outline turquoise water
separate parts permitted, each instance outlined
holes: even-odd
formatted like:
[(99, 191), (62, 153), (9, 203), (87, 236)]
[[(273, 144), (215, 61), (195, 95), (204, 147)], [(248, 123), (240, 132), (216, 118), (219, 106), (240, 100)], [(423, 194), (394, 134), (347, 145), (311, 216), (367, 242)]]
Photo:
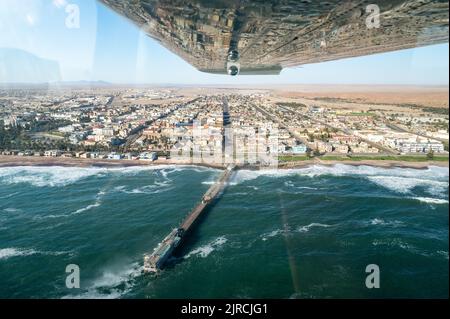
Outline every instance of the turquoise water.
[[(426, 170), (373, 168), (338, 165), (334, 167), (315, 166), (296, 170), (255, 172), (242, 170), (235, 174), (220, 200), (213, 206), (186, 245), (158, 277), (141, 275), (143, 254), (151, 251), (165, 235), (181, 221), (219, 174), (218, 170), (196, 167), (75, 168), (53, 167), (28, 167), (0, 168), (0, 298), (313, 298), (448, 297), (448, 229), (449, 225), (448, 200), (449, 168), (432, 167)], [(78, 264), (81, 272), (81, 289), (69, 290), (65, 285), (67, 264)], [(365, 285), (367, 264), (378, 264), (381, 272), (381, 289), (367, 289)]]

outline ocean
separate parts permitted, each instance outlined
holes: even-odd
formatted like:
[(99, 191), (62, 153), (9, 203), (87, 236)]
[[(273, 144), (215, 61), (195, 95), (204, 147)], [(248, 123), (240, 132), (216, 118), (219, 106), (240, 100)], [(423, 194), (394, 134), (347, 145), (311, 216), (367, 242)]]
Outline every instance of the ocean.
[[(422, 170), (399, 168), (388, 169), (365, 166), (336, 165), (274, 171), (237, 171), (219, 200), (212, 206), (185, 245), (158, 276), (142, 274), (143, 254), (151, 252), (170, 231), (176, 227), (221, 172), (211, 168), (179, 166), (111, 168), (27, 167), (0, 167), (0, 298), (421, 298), (449, 298), (449, 206), (448, 202), (449, 168), (432, 167)], [(66, 266), (70, 264), (79, 265), (81, 284), (79, 289), (66, 288)], [(366, 288), (366, 267), (371, 264), (379, 265), (380, 273), (380, 289)]]

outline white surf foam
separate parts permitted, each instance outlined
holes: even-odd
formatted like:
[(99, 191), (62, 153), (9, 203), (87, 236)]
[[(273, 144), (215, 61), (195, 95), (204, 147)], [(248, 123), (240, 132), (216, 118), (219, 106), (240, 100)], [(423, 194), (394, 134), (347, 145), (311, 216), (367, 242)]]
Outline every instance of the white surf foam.
[(27, 256), (39, 253), (38, 252), (32, 249), (9, 248), (8, 248), (3, 248), (5, 249), (0, 249), (0, 260), (5, 260), (13, 257), (26, 256)]
[(195, 249), (186, 255), (184, 258), (188, 258), (192, 256), (199, 256), (203, 258), (207, 257), (214, 251), (225, 244), (228, 241), (226, 237), (222, 236), (217, 238), (211, 242), (205, 245)]
[(373, 225), (390, 226), (399, 227), (397, 226), (402, 226), (404, 223), (401, 221), (393, 220), (395, 221), (387, 221), (383, 219), (379, 218), (374, 218), (368, 222), (369, 225)]
[(258, 170), (254, 171), (250, 170), (240, 170), (234, 173), (230, 180), (230, 185), (235, 185), (256, 179), (262, 176), (274, 177), (275, 178), (288, 176), (294, 174), (296, 170), (283, 170), (269, 169), (267, 170)]
[(303, 168), (295, 169), (280, 169), (254, 170), (238, 170), (235, 175), (236, 181), (245, 181), (254, 179), (260, 176), (271, 176), (275, 177), (282, 176), (294, 176), (296, 175), (312, 177), (327, 175), (334, 176), (347, 176), (351, 175), (358, 176), (392, 176), (407, 177), (434, 180), (448, 180), (449, 170), (447, 167), (440, 167), (432, 166), (426, 169), (396, 168), (383, 168), (363, 165), (359, 166), (342, 164), (337, 164), (332, 166), (314, 165)]
[(297, 189), (301, 189), (314, 190), (318, 190), (318, 188), (312, 187), (302, 186), (304, 187), (296, 187)]
[(39, 187), (59, 187), (69, 185), (87, 177), (104, 173), (106, 169), (96, 168), (80, 168), (58, 167), (4, 167), (0, 169), (0, 183), (9, 184), (19, 184), (24, 183)]
[(88, 205), (84, 207), (78, 209), (72, 212), (65, 214), (54, 214), (42, 216), (36, 216), (33, 218), (37, 220), (48, 219), (52, 219), (68, 217), (81, 214), (101, 206), (103, 197), (107, 194), (105, 190), (100, 190), (96, 195), (94, 203)]
[(298, 232), (309, 232), (311, 228), (319, 227), (322, 228), (328, 228), (333, 226), (325, 224), (317, 223), (311, 223), (311, 224), (304, 226), (302, 226), (298, 228)]
[(5, 195), (0, 197), (0, 199), (7, 199), (12, 197), (20, 193), (18, 192), (16, 192), (11, 194)]
[(380, 225), (385, 224), (384, 220), (376, 218), (374, 220), (373, 218), (370, 222), (370, 224), (375, 225)]
[(304, 233), (308, 232), (313, 228), (328, 228), (333, 226), (334, 225), (330, 225), (318, 223), (313, 223), (304, 226), (300, 226), (295, 229), (290, 228), (292, 227), (287, 227), (284, 229), (277, 229), (267, 233), (265, 233), (260, 236), (263, 241), (266, 241), (271, 238), (276, 237), (280, 235), (290, 235), (294, 233)]
[(291, 181), (287, 181), (283, 184), (287, 187), (296, 188), (296, 189), (311, 190), (317, 190), (318, 188), (306, 186), (295, 186), (295, 184)]
[[(424, 187), (426, 192), (435, 196), (441, 196), (448, 191), (449, 183), (449, 169), (446, 167), (440, 167), (432, 166), (426, 169), (398, 168), (383, 168), (368, 166), (359, 166), (340, 164), (332, 166), (315, 165), (298, 169), (262, 170), (256, 171), (244, 170), (240, 170), (235, 173), (230, 181), (234, 184), (238, 184), (253, 180), (263, 176), (275, 178), (282, 178), (288, 176), (301, 176), (313, 178), (319, 176), (355, 176), (366, 179), (380, 186), (388, 189), (392, 191), (405, 194), (410, 192), (416, 187)], [(291, 187), (295, 187), (294, 183), (287, 181), (284, 186)], [(302, 187), (306, 189), (307, 185)]]
[(248, 193), (246, 192), (235, 192), (237, 193), (232, 193), (233, 196), (248, 196)]
[(94, 203), (86, 206), (86, 207), (81, 208), (67, 215), (77, 215), (91, 210), (102, 205), (102, 200), (103, 196), (107, 193), (103, 190), (100, 190), (97, 194)]
[(67, 254), (73, 255), (73, 253), (72, 252), (62, 251), (38, 251), (34, 249), (12, 248), (3, 248), (5, 249), (0, 249), (0, 260), (4, 259), (5, 260), (13, 257), (17, 257), (35, 255), (37, 254), (42, 255), (57, 256)]
[(436, 198), (420, 197), (412, 197), (411, 199), (417, 200), (424, 203), (433, 204), (448, 204), (449, 202), (448, 200)]
[(436, 252), (436, 254), (443, 257), (448, 260), (449, 260), (449, 255), (448, 251), (440, 250)]
[(267, 241), (269, 239), (273, 237), (275, 237), (279, 235), (284, 233), (285, 231), (281, 229), (277, 229), (265, 234), (264, 234), (259, 237), (261, 237), (263, 241)]
[(75, 215), (83, 213), (92, 209), (100, 206), (101, 204), (101, 203), (98, 199), (95, 203), (79, 209), (70, 214), (71, 215)]
[(417, 249), (412, 245), (400, 239), (396, 238), (388, 240), (374, 240), (372, 243), (373, 246), (379, 246), (398, 247), (405, 250), (406, 250), (410, 252), (417, 253)]
[(123, 185), (115, 187), (113, 191), (120, 192), (127, 194), (156, 194), (165, 192), (169, 191), (173, 189), (173, 185), (171, 180), (167, 180), (165, 181), (156, 181), (152, 184), (150, 185), (146, 185), (141, 187), (135, 188), (130, 189)]
[(114, 168), (88, 167), (63, 167), (59, 166), (39, 167), (34, 166), (8, 167), (0, 167), (0, 183), (7, 184), (15, 184), (26, 183), (38, 187), (60, 187), (69, 185), (77, 182), (83, 179), (93, 176), (102, 176), (106, 174), (136, 175), (146, 171), (161, 171), (162, 177), (167, 177), (167, 174), (186, 170), (205, 171), (215, 169), (203, 168), (188, 166), (164, 165), (158, 166), (138, 166)]
[(3, 209), (4, 212), (9, 213), (19, 213), (24, 212), (20, 209), (14, 208), (7, 208)]
[(405, 194), (410, 192), (416, 187), (424, 187), (429, 192), (435, 194), (439, 194), (445, 192), (448, 186), (448, 182), (442, 181), (433, 180), (416, 178), (395, 176), (370, 176), (369, 180), (383, 187), (393, 191)]
[(287, 181), (283, 184), (287, 187), (294, 187), (294, 183), (291, 181)]
[(68, 295), (63, 297), (63, 299), (117, 299), (127, 294), (131, 290), (135, 283), (136, 278), (142, 274), (143, 267), (136, 263), (117, 269), (113, 268), (104, 270), (101, 276), (92, 281), (90, 285), (83, 293), (76, 295)]

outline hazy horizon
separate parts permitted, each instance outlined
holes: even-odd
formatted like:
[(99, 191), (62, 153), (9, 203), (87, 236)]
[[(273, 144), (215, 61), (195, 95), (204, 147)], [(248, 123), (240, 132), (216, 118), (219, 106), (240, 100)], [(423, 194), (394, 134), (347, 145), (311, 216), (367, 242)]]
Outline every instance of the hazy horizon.
[(246, 88), (265, 89), (285, 87), (283, 88), (302, 87), (362, 87), (385, 88), (440, 88), (449, 90), (449, 84), (410, 84), (406, 83), (402, 84), (376, 83), (239, 83), (235, 84), (229, 83), (214, 83), (210, 84), (206, 83), (159, 83), (130, 83), (110, 82), (103, 80), (90, 81), (88, 80), (79, 80), (77, 81), (40, 82), (0, 82), (0, 87), (17, 86), (24, 87), (29, 86), (33, 87), (40, 86), (64, 86), (69, 87), (73, 86), (80, 87), (86, 86), (91, 87), (99, 86), (97, 87), (135, 87), (139, 88), (146, 87), (158, 87), (162, 88), (167, 87), (205, 87), (218, 88), (223, 87), (233, 89)]
[(115, 84), (152, 85), (252, 85), (335, 84), (352, 85), (356, 84), (379, 85), (449, 85), (448, 61), (449, 51), (448, 43), (320, 63), (285, 69), (277, 76), (239, 76), (234, 78), (226, 76), (203, 73), (198, 70), (148, 36), (135, 25), (116, 13), (93, 0), (75, 0), (70, 2), (80, 7), (80, 28), (66, 28), (65, 23), (66, 13), (64, 8), (69, 3), (64, 0), (53, 1), (29, 0), (20, 1), (0, 0), (0, 83), (42, 83), (51, 82), (104, 81)]

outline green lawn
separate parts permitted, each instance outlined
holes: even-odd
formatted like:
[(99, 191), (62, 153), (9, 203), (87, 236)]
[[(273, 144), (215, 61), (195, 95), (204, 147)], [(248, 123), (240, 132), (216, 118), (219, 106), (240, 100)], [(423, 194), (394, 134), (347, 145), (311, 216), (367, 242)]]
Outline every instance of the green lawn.
[[(329, 156), (323, 156), (317, 157), (321, 160), (326, 161), (363, 161), (367, 160), (390, 161), (418, 162), (434, 161), (445, 162), (449, 161), (449, 156), (434, 156), (434, 158), (430, 160), (426, 155), (415, 156), (411, 155), (395, 155), (363, 156), (359, 156), (331, 155)], [(280, 162), (306, 161), (312, 159), (307, 156), (280, 156), (279, 159)]]
[(321, 160), (343, 160), (360, 161), (369, 160), (392, 161), (418, 162), (435, 161), (440, 161), (444, 162), (449, 161), (449, 157), (445, 156), (434, 156), (433, 159), (429, 159), (426, 155), (421, 156), (405, 155), (382, 155), (378, 156), (340, 156), (342, 157), (336, 156), (327, 156), (321, 157)]
[(284, 162), (301, 161), (311, 160), (310, 159), (308, 156), (279, 156), (278, 159), (279, 161)]

